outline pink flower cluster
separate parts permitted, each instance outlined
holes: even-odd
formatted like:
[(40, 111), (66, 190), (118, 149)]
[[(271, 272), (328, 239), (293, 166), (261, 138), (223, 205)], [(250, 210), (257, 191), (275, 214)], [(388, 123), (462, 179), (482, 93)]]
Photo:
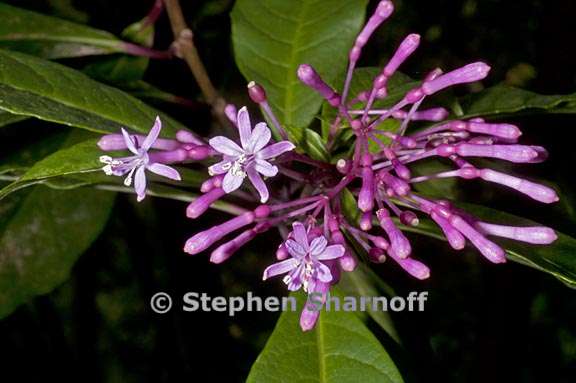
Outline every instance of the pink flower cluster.
[[(142, 179), (145, 169), (178, 180), (177, 172), (165, 165), (220, 158), (208, 167), (209, 178), (201, 185), (202, 195), (189, 204), (186, 213), (189, 218), (198, 218), (217, 201), (232, 192), (239, 203), (236, 217), (194, 235), (185, 243), (184, 252), (198, 254), (214, 246), (210, 258), (213, 263), (222, 263), (258, 235), (274, 227), (285, 238), (276, 251), (277, 262), (263, 271), (263, 279), (285, 274), (283, 281), (291, 291), (302, 289), (308, 293), (326, 294), (330, 287), (338, 282), (341, 272), (353, 271), (360, 259), (352, 250), (351, 242), (363, 249), (365, 258), (379, 264), (389, 258), (412, 276), (422, 280), (430, 276), (429, 268), (413, 256), (411, 244), (401, 228), (420, 224), (418, 215), (427, 216), (439, 226), (451, 248), (461, 250), (469, 242), (489, 261), (499, 264), (506, 261), (505, 251), (488, 237), (502, 237), (538, 245), (549, 244), (557, 238), (554, 231), (545, 227), (516, 227), (483, 222), (445, 200), (435, 200), (415, 190), (415, 184), (441, 178), (480, 179), (505, 186), (545, 204), (558, 201), (557, 193), (551, 188), (492, 169), (478, 167), (471, 162), (475, 158), (496, 159), (516, 163), (538, 163), (548, 156), (543, 147), (518, 144), (521, 132), (515, 125), (489, 122), (479, 118), (468, 120), (448, 119), (449, 111), (438, 107), (419, 109), (425, 99), (451, 86), (479, 81), (487, 76), (491, 67), (480, 61), (445, 73), (440, 69), (433, 69), (419, 85), (410, 90), (395, 104), (385, 109), (377, 107), (379, 101), (387, 97), (389, 80), (416, 50), (420, 42), (419, 35), (410, 34), (403, 40), (390, 60), (374, 79), (371, 88), (349, 97), (351, 80), (363, 48), (376, 28), (393, 13), (392, 1), (382, 0), (358, 36), (350, 52), (347, 75), (341, 93), (330, 87), (310, 65), (302, 64), (296, 74), (302, 82), (320, 94), (338, 112), (331, 124), (328, 148), (332, 148), (339, 134), (349, 128), (355, 136), (352, 154), (333, 163), (318, 161), (298, 152), (269, 106), (264, 88), (252, 82), (248, 86), (249, 96), (262, 110), (282, 140), (275, 141), (266, 123), (261, 122), (252, 127), (246, 106), (237, 111), (233, 105), (227, 105), (226, 114), (238, 132), (239, 144), (224, 136), (211, 138), (208, 143), (189, 132), (180, 131), (174, 140), (158, 139), (159, 121), (148, 138), (125, 134), (104, 136), (99, 143), (101, 149), (107, 151), (129, 148), (136, 156), (119, 158), (102, 157), (107, 174), (130, 177), (136, 172), (136, 191), (140, 200), (144, 196), (146, 182)], [(435, 156), (452, 164), (453, 170), (413, 177), (410, 164)], [(341, 196), (346, 190), (355, 197), (360, 214), (357, 221), (346, 217)], [(305, 309), (301, 317), (301, 328), (307, 330), (313, 328), (320, 312)], [(399, 128), (395, 131), (383, 130), (382, 123), (389, 119), (397, 120)], [(409, 126), (412, 121), (429, 122), (428, 127), (412, 131)], [(254, 189), (240, 189), (247, 177)], [(281, 175), (269, 190), (266, 180)]]

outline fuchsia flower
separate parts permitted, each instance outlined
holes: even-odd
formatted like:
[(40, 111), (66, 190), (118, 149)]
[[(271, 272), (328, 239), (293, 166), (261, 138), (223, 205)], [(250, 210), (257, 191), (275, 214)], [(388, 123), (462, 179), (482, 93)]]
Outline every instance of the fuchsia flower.
[[(181, 180), (179, 173), (173, 168), (151, 158), (148, 152), (156, 142), (160, 133), (162, 125), (160, 118), (157, 116), (155, 122), (149, 133), (139, 145), (137, 136), (132, 136), (123, 128), (121, 129), (124, 143), (127, 149), (134, 154), (133, 156), (117, 158), (113, 158), (106, 155), (100, 156), (100, 162), (106, 164), (102, 169), (107, 175), (122, 176), (126, 175), (124, 182), (124, 186), (130, 186), (134, 180), (134, 188), (137, 195), (138, 202), (142, 201), (145, 197), (146, 193), (146, 180), (145, 169), (154, 173), (173, 180)], [(105, 136), (98, 144), (105, 147), (110, 144), (110, 140), (109, 136)]]
[(240, 187), (247, 176), (260, 195), (261, 202), (265, 203), (269, 197), (269, 192), (260, 174), (270, 178), (278, 174), (278, 168), (267, 161), (295, 148), (291, 142), (283, 141), (266, 146), (271, 138), (271, 131), (263, 121), (259, 123), (252, 129), (247, 108), (243, 107), (238, 112), (236, 121), (239, 132), (241, 147), (227, 137), (219, 136), (210, 139), (209, 143), (211, 147), (223, 156), (223, 161), (209, 167), (209, 172), (211, 176), (225, 174), (222, 184), (222, 188), (225, 193), (231, 193)]
[(299, 290), (302, 286), (305, 292), (314, 291), (317, 282), (328, 283), (332, 281), (333, 277), (328, 266), (320, 261), (334, 260), (344, 255), (345, 250), (342, 245), (328, 245), (327, 239), (321, 235), (316, 237), (309, 241), (309, 234), (303, 224), (296, 221), (293, 225), (293, 238), (289, 238), (284, 244), (288, 252), (292, 257), (277, 263), (271, 265), (264, 271), (263, 280), (282, 274), (288, 273), (283, 280), (289, 290), (294, 291)]

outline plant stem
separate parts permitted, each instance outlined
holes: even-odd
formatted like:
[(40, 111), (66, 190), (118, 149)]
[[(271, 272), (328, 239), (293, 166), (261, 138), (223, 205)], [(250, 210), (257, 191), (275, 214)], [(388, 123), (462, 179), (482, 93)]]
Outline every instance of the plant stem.
[(212, 83), (202, 62), (193, 41), (193, 36), (192, 31), (188, 28), (183, 15), (179, 0), (163, 0), (166, 8), (175, 40), (178, 45), (178, 52), (186, 62), (192, 73), (205, 99), (212, 107), (214, 113), (221, 123), (226, 126), (224, 111), (225, 102)]

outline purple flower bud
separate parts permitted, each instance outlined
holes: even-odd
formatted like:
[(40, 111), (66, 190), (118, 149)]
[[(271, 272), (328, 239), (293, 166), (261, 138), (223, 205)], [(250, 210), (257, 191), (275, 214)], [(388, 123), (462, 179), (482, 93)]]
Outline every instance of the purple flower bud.
[(394, 7), (391, 1), (387, 0), (381, 0), (379, 3), (374, 14), (370, 18), (362, 30), (356, 38), (354, 46), (350, 52), (349, 58), (351, 62), (356, 62), (359, 58), (362, 49), (376, 28), (392, 14)]
[(507, 139), (514, 140), (518, 139), (522, 134), (522, 133), (518, 127), (514, 125), (505, 123), (499, 124), (493, 124), (481, 122), (468, 122), (466, 125), (467, 130), (474, 133), (486, 134)]
[(387, 249), (391, 246), (390, 245), (383, 237), (377, 236), (373, 236), (370, 238), (373, 244), (378, 248), (384, 250), (389, 250)]
[(480, 177), (485, 180), (507, 186), (516, 190), (538, 201), (545, 203), (550, 203), (557, 202), (559, 198), (555, 191), (551, 188), (523, 179), (519, 178), (496, 171), (489, 169), (483, 169), (479, 171)]
[(425, 110), (418, 111), (412, 116), (412, 120), (420, 121), (442, 121), (448, 117), (449, 113), (445, 108), (439, 107), (437, 108), (433, 108)]
[(186, 213), (187, 217), (193, 219), (197, 218), (203, 214), (212, 204), (220, 198), (226, 194), (219, 186), (198, 197), (187, 206)]
[(422, 88), (418, 87), (411, 90), (407, 92), (404, 98), (403, 102), (405, 103), (412, 104), (422, 100), (426, 95), (423, 91)]
[(357, 262), (356, 258), (347, 251), (342, 257), (338, 258), (338, 262), (341, 268), (345, 271), (350, 272), (355, 270), (357, 266)]
[(421, 280), (428, 279), (430, 276), (430, 269), (423, 263), (412, 258), (408, 258), (402, 259), (393, 257), (394, 260), (407, 272), (414, 277)]
[(465, 240), (461, 233), (452, 226), (449, 221), (433, 211), (430, 215), (432, 219), (436, 222), (443, 232), (448, 242), (452, 248), (456, 250), (460, 250), (464, 248), (466, 244)]
[(197, 254), (205, 250), (214, 243), (230, 233), (242, 227), (254, 222), (255, 217), (253, 212), (247, 212), (224, 223), (213, 227), (205, 231), (198, 233), (187, 240), (184, 249), (185, 252), (193, 255)]
[(380, 171), (378, 175), (379, 180), (390, 187), (397, 195), (402, 196), (407, 195), (410, 191), (410, 185), (403, 180), (393, 176), (386, 171)]
[[(101, 150), (105, 151), (109, 151), (126, 150), (127, 146), (123, 134), (108, 134), (101, 137), (97, 144)], [(159, 150), (168, 150), (168, 151), (177, 149), (179, 145), (178, 141), (170, 139), (165, 139), (159, 138), (152, 144), (151, 148)], [(136, 146), (141, 146), (145, 140), (146, 136), (140, 135), (132, 135), (136, 142)]]
[(465, 66), (440, 76), (433, 80), (425, 82), (422, 86), (422, 90), (426, 95), (430, 95), (448, 87), (453, 85), (467, 83), (481, 80), (485, 78), (490, 70), (490, 67), (486, 64), (482, 62), (476, 62)]
[(529, 146), (521, 145), (491, 145), (473, 144), (461, 143), (463, 144), (451, 145), (443, 144), (437, 147), (436, 151), (438, 155), (445, 157), (456, 154), (466, 157), (481, 157), (496, 158), (517, 163), (525, 163), (530, 161), (538, 156), (538, 152)]
[(259, 104), (266, 101), (267, 100), (266, 93), (263, 87), (253, 81), (250, 81), (247, 86), (249, 95), (252, 101), (258, 104)]
[(178, 163), (182, 162), (188, 158), (188, 152), (183, 149), (177, 149), (170, 151), (162, 151), (152, 152), (148, 154), (151, 163), (158, 163), (169, 164)]
[(366, 211), (361, 214), (359, 221), (359, 226), (363, 231), (367, 231), (371, 230), (372, 226), (372, 211)]
[[(420, 35), (416, 34), (410, 34), (404, 39), (393, 56), (385, 67), (382, 74), (388, 78), (392, 76), (403, 62), (418, 48), (420, 41)], [(382, 89), (382, 86), (378, 87)]]
[(212, 263), (219, 264), (223, 262), (229, 258), (238, 250), (247, 243), (253, 239), (259, 234), (267, 230), (270, 226), (266, 223), (260, 223), (255, 228), (247, 230), (243, 232), (238, 236), (232, 240), (220, 246), (211, 253), (210, 260)]
[(550, 228), (541, 226), (527, 227), (504, 226), (482, 222), (478, 222), (477, 225), (482, 231), (488, 235), (490, 235), (512, 239), (517, 241), (521, 241), (533, 244), (539, 244), (546, 245), (552, 243), (558, 238), (556, 233)]
[(540, 146), (529, 146), (538, 153), (537, 157), (536, 157), (531, 160), (527, 162), (529, 163), (540, 163), (544, 161), (548, 158), (548, 151), (544, 148)]
[(209, 147), (205, 145), (198, 145), (200, 146), (195, 146), (188, 149), (187, 154), (188, 152), (188, 158), (198, 161), (204, 160), (212, 154), (212, 149)]
[(384, 250), (383, 250), (379, 248), (370, 248), (368, 252), (368, 257), (371, 262), (377, 263), (381, 263), (385, 262), (386, 258)]
[(370, 166), (362, 167), (362, 184), (361, 189), (358, 196), (358, 207), (361, 211), (366, 212), (371, 211), (374, 206), (374, 188), (375, 190), (373, 170)]
[(194, 135), (192, 132), (185, 130), (179, 130), (176, 134), (176, 138), (179, 142), (184, 143), (198, 145), (204, 145), (205, 143)]
[(325, 83), (314, 69), (309, 64), (303, 64), (299, 66), (297, 73), (298, 77), (302, 82), (318, 92), (328, 101), (330, 105), (335, 106), (339, 105), (340, 101), (340, 97), (330, 86)]
[(486, 238), (460, 217), (456, 215), (451, 215), (449, 219), (450, 224), (466, 237), (480, 252), (483, 255), (490, 261), (494, 263), (502, 263), (506, 262), (506, 259), (504, 250), (494, 243)]
[(411, 176), (411, 173), (409, 169), (397, 159), (395, 158), (391, 160), (393, 166), (396, 174), (401, 178), (405, 180), (410, 180)]
[(224, 109), (224, 112), (226, 116), (232, 124), (236, 125), (237, 123), (237, 109), (235, 105), (231, 104), (227, 104)]
[(402, 146), (409, 149), (415, 148), (417, 146), (417, 142), (413, 138), (404, 136), (396, 136), (395, 141), (399, 143)]
[(390, 242), (390, 246), (388, 250), (389, 254), (398, 258), (406, 258), (410, 255), (411, 251), (410, 243), (404, 235), (396, 226), (393, 221), (390, 217), (388, 211), (384, 209), (377, 210), (377, 217), (383, 230), (385, 231), (389, 238)]
[(208, 179), (202, 183), (200, 190), (202, 193), (206, 193), (210, 191), (215, 188), (223, 186), (222, 185), (222, 181), (224, 177), (223, 175), (218, 175)]
[(404, 225), (411, 226), (418, 226), (419, 224), (419, 220), (415, 213), (411, 211), (403, 211), (400, 215), (400, 220)]
[(290, 255), (288, 251), (284, 245), (284, 243), (281, 243), (276, 252), (276, 258), (279, 260), (283, 260), (287, 259)]

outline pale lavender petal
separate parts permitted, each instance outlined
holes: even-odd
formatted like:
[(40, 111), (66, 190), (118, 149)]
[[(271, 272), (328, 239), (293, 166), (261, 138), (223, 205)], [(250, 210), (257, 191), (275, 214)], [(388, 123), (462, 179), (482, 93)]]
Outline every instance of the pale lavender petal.
[(294, 240), (290, 239), (289, 239), (285, 242), (285, 246), (288, 251), (294, 258), (299, 259), (300, 259), (306, 256), (306, 249), (299, 243)]
[(244, 177), (234, 175), (230, 170), (225, 176), (222, 183), (222, 188), (226, 193), (230, 193), (236, 190), (242, 185), (244, 178)]
[(218, 136), (208, 140), (211, 147), (220, 153), (231, 156), (236, 157), (244, 154), (243, 149), (239, 147), (236, 143), (226, 137), (222, 136)]
[(291, 271), (289, 275), (285, 277), (283, 281), (288, 285), (288, 290), (292, 291), (296, 291), (301, 288), (303, 283), (304, 265), (303, 263), (299, 263), (297, 267)]
[(256, 153), (256, 157), (260, 159), (267, 159), (276, 157), (286, 152), (293, 150), (295, 147), (295, 145), (289, 141), (280, 141), (282, 142), (275, 143), (264, 148)]
[(258, 192), (260, 196), (260, 203), (266, 203), (269, 197), (269, 193), (266, 185), (258, 173), (255, 168), (250, 168), (246, 171), (251, 182)]
[(147, 168), (152, 172), (159, 175), (173, 180), (180, 181), (181, 179), (180, 175), (177, 170), (169, 166), (159, 163), (154, 163), (147, 166)]
[(275, 263), (271, 265), (266, 268), (263, 274), (263, 280), (282, 274), (289, 272), (298, 266), (299, 263), (297, 259), (293, 258), (290, 258), (283, 261)]
[(245, 106), (238, 111), (237, 118), (237, 124), (239, 132), (242, 147), (246, 150), (248, 150), (250, 143), (252, 132), (250, 120), (248, 112)]
[(298, 222), (294, 222), (292, 228), (293, 226), (293, 229), (294, 239), (303, 247), (305, 251), (307, 251), (309, 246), (308, 243), (308, 237), (307, 232), (305, 227), (302, 223)]
[(323, 253), (326, 248), (327, 244), (327, 239), (323, 236), (319, 236), (321, 237), (314, 238), (311, 243), (310, 245), (310, 249), (309, 251), (312, 256), (317, 256)]
[(143, 166), (139, 166), (135, 173), (134, 183), (134, 187), (137, 195), (137, 199), (139, 203), (141, 201), (145, 198), (146, 190), (146, 184), (145, 167)]
[(317, 258), (319, 260), (329, 260), (339, 258), (344, 255), (345, 251), (345, 250), (344, 246), (340, 245), (332, 245), (326, 247), (322, 254), (318, 255)]
[(317, 275), (318, 279), (322, 282), (326, 283), (331, 282), (333, 278), (329, 268), (325, 265), (321, 263), (316, 264)]
[(224, 159), (226, 160), (217, 163), (213, 165), (208, 168), (208, 171), (210, 175), (218, 175), (226, 173), (231, 167), (232, 166), (231, 161)]
[(152, 146), (156, 140), (157, 140), (161, 130), (162, 126), (162, 124), (159, 116), (157, 116), (155, 120), (155, 122), (149, 133), (146, 137), (141, 146), (141, 147), (144, 151), (148, 151)]
[(252, 132), (248, 146), (245, 147), (246, 151), (252, 154), (258, 153), (271, 139), (271, 131), (264, 122), (262, 122), (257, 124)]
[(265, 176), (270, 177), (271, 177), (275, 176), (278, 172), (278, 168), (275, 166), (264, 160), (259, 159), (255, 159), (254, 169)]
[(121, 131), (124, 138), (124, 141), (127, 147), (132, 153), (137, 154), (138, 154), (138, 151), (135, 145), (134, 139), (130, 135), (124, 128), (121, 128)]

